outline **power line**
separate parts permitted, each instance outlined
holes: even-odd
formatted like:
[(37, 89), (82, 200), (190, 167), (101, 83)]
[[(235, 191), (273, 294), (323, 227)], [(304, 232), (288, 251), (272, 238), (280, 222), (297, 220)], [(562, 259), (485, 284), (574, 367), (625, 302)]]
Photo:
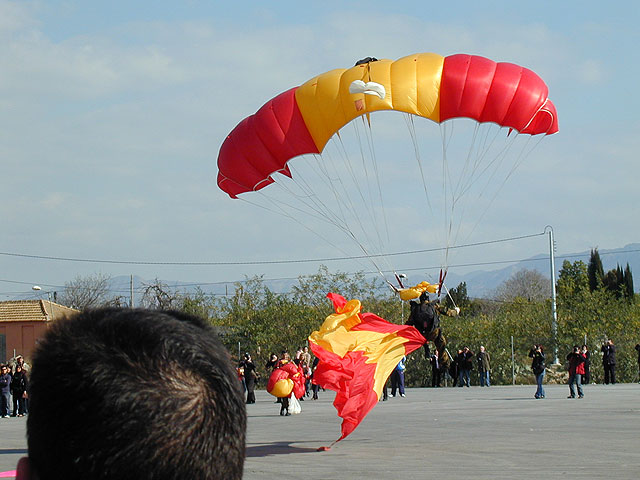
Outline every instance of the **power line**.
[(386, 257), (408, 255), (441, 251), (487, 245), (529, 238), (545, 235), (545, 232), (533, 234), (486, 241), (453, 246), (378, 254), (351, 256), (317, 258), (313, 259), (300, 259), (249, 261), (190, 261), (186, 262), (164, 261), (115, 260), (107, 259), (93, 259), (36, 255), (7, 252), (0, 252), (0, 255), (6, 256), (36, 259), (43, 260), (88, 263), (111, 264), (138, 265), (211, 266), (229, 266), (308, 263), (353, 260), (382, 257)]
[[(548, 260), (545, 256), (538, 258), (532, 258), (471, 263), (459, 264), (452, 264), (448, 268), (459, 268), (477, 266), (499, 265), (529, 262), (545, 262)], [(201, 286), (222, 285), (226, 285), (238, 283), (245, 283), (252, 279), (236, 280), (209, 282), (201, 282), (183, 283), (169, 287), (174, 289)], [(429, 266), (402, 268), (398, 269), (398, 271), (408, 272), (440, 269), (440, 266)], [(263, 278), (262, 281), (288, 281), (308, 277), (313, 275), (301, 275), (294, 277)], [(631, 249), (629, 250), (617, 250), (609, 252), (600, 252), (600, 256), (624, 253), (630, 253), (639, 252), (640, 249)], [(585, 258), (591, 255), (586, 253), (584, 254), (556, 255), (556, 259)], [(28, 282), (0, 279), (0, 282), (28, 285), (33, 285), (33, 282)], [(130, 288), (114, 288), (109, 290), (110, 292), (121, 293), (128, 293)], [(39, 284), (48, 288), (64, 290), (65, 286), (46, 284)], [(361, 273), (364, 275), (373, 275), (379, 273), (376, 271), (366, 271), (362, 272), (352, 272), (352, 274)], [(142, 286), (134, 288), (137, 293), (144, 292), (146, 287)], [(0, 292), (0, 295), (16, 294), (21, 292)]]

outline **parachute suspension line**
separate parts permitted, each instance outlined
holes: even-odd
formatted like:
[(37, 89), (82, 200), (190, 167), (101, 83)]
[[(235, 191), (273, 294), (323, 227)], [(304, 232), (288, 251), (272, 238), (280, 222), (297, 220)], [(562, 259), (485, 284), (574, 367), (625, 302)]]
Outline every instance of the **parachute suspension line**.
[[(361, 216), (354, 213), (353, 217), (355, 221), (359, 226), (362, 233), (367, 238), (367, 243), (373, 246), (377, 245), (376, 249), (378, 253), (382, 253), (381, 239), (379, 235), (379, 229), (375, 227), (377, 224), (370, 194), (370, 188), (367, 188), (369, 202), (367, 199), (362, 185), (351, 160), (342, 141), (340, 141), (341, 153), (344, 157), (344, 165), (346, 165), (353, 184), (357, 192), (364, 210), (369, 218), (371, 225), (374, 225), (374, 232), (370, 232), (363, 224)], [(366, 158), (362, 143), (361, 135), (354, 122), (355, 135), (357, 137), (363, 163)], [(376, 245), (371, 236), (374, 233), (378, 240)], [(357, 211), (352, 202), (352, 212)], [(348, 196), (349, 189), (345, 189), (346, 196)]]
[[(303, 196), (295, 195), (295, 193), (284, 184), (276, 183), (296, 198), (313, 212), (317, 213), (326, 221), (341, 229), (340, 222), (334, 211), (327, 207), (327, 205), (321, 200), (321, 196), (315, 194), (309, 183), (305, 180), (303, 174), (293, 175), (290, 181), (306, 194)], [(292, 205), (287, 205), (291, 208), (298, 211), (302, 211), (302, 210)], [(295, 171), (293, 167), (290, 165), (291, 170)]]
[[(489, 210), (499, 194), (508, 180), (518, 168), (541, 142), (545, 135), (541, 135), (540, 139), (527, 151), (527, 146), (532, 142), (532, 136), (528, 136), (525, 143), (520, 152), (506, 176), (503, 179), (498, 188), (494, 193), (485, 208), (479, 216), (477, 221), (472, 228), (469, 236), (473, 233)], [(516, 140), (521, 135), (516, 132), (509, 144), (502, 150), (499, 165), (503, 162), (507, 155), (509, 150), (512, 148)], [(497, 172), (498, 166), (495, 170), (491, 177), (492, 180)]]
[(381, 248), (389, 244), (390, 239), (388, 223), (386, 213), (384, 198), (382, 191), (382, 188), (380, 180), (380, 171), (376, 153), (373, 133), (370, 119), (365, 126), (365, 130), (368, 134), (368, 140), (370, 148), (372, 164), (376, 181), (377, 192), (379, 200), (380, 210), (384, 224), (384, 227), (386, 235), (386, 243), (381, 243)]
[[(294, 215), (289, 214), (286, 210), (280, 208), (280, 214), (294, 221), (307, 230), (311, 232), (346, 256), (350, 256), (350, 254), (323, 235), (317, 230), (302, 222)], [(360, 243), (350, 230), (346, 229), (338, 222), (331, 221), (331, 218), (323, 217), (339, 229), (343, 231), (346, 235), (351, 237), (358, 245), (364, 254), (375, 266), (375, 262), (369, 257), (370, 255), (364, 246), (360, 244)], [(280, 203), (287, 204), (284, 202), (276, 201), (263, 193), (262, 191), (258, 191), (264, 198), (277, 206)], [(360, 259), (355, 259), (364, 269), (368, 266)], [(307, 212), (295, 208), (294, 206), (288, 205), (291, 208), (305, 213)]]
[[(455, 190), (456, 193), (452, 195), (451, 218), (452, 224), (454, 217), (458, 219), (455, 228), (455, 233), (453, 233), (454, 226), (450, 225), (452, 231), (450, 240), (450, 244), (456, 244), (460, 237), (462, 226), (464, 222), (467, 203), (460, 201), (465, 197), (467, 193), (482, 175), (483, 171), (481, 171), (480, 175), (476, 175), (484, 159), (488, 154), (496, 139), (501, 129), (497, 129), (495, 134), (489, 144), (487, 144), (489, 135), (493, 125), (476, 123), (474, 126), (473, 134), (466, 158), (465, 163)], [(461, 209), (460, 214), (455, 213), (456, 207)]]
[[(345, 232), (349, 230), (348, 225), (349, 225), (344, 208), (344, 203), (351, 203), (350, 197), (346, 194), (346, 202), (342, 201), (336, 183), (346, 191), (343, 184), (342, 179), (339, 175), (333, 179), (326, 167), (327, 160), (333, 163), (333, 157), (326, 152), (323, 156), (318, 155), (314, 155), (315, 162), (310, 162), (311, 168), (316, 172), (316, 176), (322, 180), (326, 188), (330, 190), (336, 202), (336, 209), (332, 209), (328, 207), (325, 208), (335, 220), (336, 224), (339, 224), (341, 229)], [(336, 171), (335, 168), (331, 171)]]
[[(481, 198), (484, 192), (493, 181), (494, 178), (500, 169), (501, 165), (507, 157), (509, 152), (516, 140), (517, 135), (516, 133), (509, 141), (505, 143), (501, 150), (494, 155), (492, 160), (488, 162), (486, 166), (482, 169), (477, 177), (478, 181), (491, 168), (493, 168), (493, 172), (489, 176), (484, 187), (477, 198)], [(475, 180), (467, 187), (470, 188), (476, 180)]]
[(480, 171), (480, 175), (476, 175), (481, 166), (483, 161), (493, 146), (501, 131), (499, 127), (488, 146), (487, 143), (491, 125), (488, 125), (486, 132), (485, 139), (483, 143), (482, 153), (478, 155), (474, 164), (474, 168), (465, 187), (462, 192), (461, 195), (465, 193), (481, 178), (484, 173), (499, 157), (500, 153), (494, 156), (493, 160), (489, 161), (488, 165)]
[[(479, 129), (479, 124), (475, 124), (472, 137), (458, 181), (454, 188), (450, 173), (447, 169), (447, 179), (451, 185), (450, 189), (451, 199), (449, 215), (449, 223), (447, 231), (447, 245), (455, 244), (462, 225), (462, 217), (460, 217), (456, 228), (454, 225), (454, 220), (456, 218), (456, 207), (459, 200), (463, 198), (463, 194), (460, 192), (462, 182), (466, 180), (466, 176), (471, 174), (468, 173), (476, 147), (476, 141), (478, 137)], [(447, 257), (447, 265), (448, 263), (448, 255)]]
[[(375, 154), (373, 145), (370, 121), (366, 121), (362, 115), (360, 118), (364, 131), (362, 136), (355, 121), (353, 125), (359, 143), (362, 166), (362, 170), (365, 176), (365, 183), (368, 196), (368, 201), (362, 201), (366, 206), (372, 222), (375, 228), (375, 233), (378, 239), (378, 247), (382, 253), (385, 244), (381, 236), (378, 217), (376, 213), (372, 184), (373, 180), (370, 179), (370, 173), (366, 159), (371, 157), (371, 165), (373, 168), (378, 186), (378, 191), (380, 191), (379, 180), (377, 172), (377, 167), (375, 163)], [(365, 153), (363, 141), (363, 135), (365, 138), (369, 153), (369, 157)], [(381, 201), (382, 197), (380, 193), (378, 197)], [(386, 216), (384, 222), (386, 227)], [(389, 238), (387, 229), (387, 239)]]
[[(316, 171), (318, 176), (324, 180), (327, 188), (330, 190), (335, 201), (338, 212), (333, 212), (337, 222), (340, 224), (340, 229), (346, 233), (352, 238), (357, 238), (351, 228), (351, 226), (354, 222), (347, 219), (346, 209), (353, 211), (357, 210), (349, 193), (350, 189), (345, 185), (342, 176), (338, 175), (332, 179), (330, 172), (338, 172), (336, 164), (328, 149), (326, 149), (321, 156), (315, 155), (316, 163), (311, 166), (317, 167)], [(331, 143), (337, 147), (339, 143), (343, 149), (338, 148), (338, 154), (343, 158), (341, 164), (351, 167), (349, 160), (340, 135), (336, 135), (337, 140)], [(361, 222), (359, 216), (355, 216), (355, 222), (360, 228), (364, 235), (368, 237), (368, 233)], [(331, 163), (331, 169), (327, 169), (326, 163)]]
[[(358, 239), (356, 235), (348, 228), (348, 222), (342, 221), (334, 215), (332, 210), (326, 207), (324, 203), (320, 201), (308, 203), (304, 200), (311, 199), (318, 200), (318, 196), (311, 193), (305, 197), (297, 197), (309, 210), (318, 214), (324, 220), (330, 223), (343, 232), (348, 236), (352, 238), (378, 270), (380, 270), (374, 261), (370, 258), (370, 254)], [(309, 211), (290, 204), (281, 200), (277, 200), (267, 195), (261, 190), (257, 192), (268, 201), (278, 208), (277, 212), (294, 221), (316, 235), (324, 241), (338, 250), (348, 256), (349, 254), (326, 237), (304, 223), (297, 218), (286, 211), (282, 206), (283, 205), (292, 210), (300, 212), (304, 215), (309, 215)], [(305, 182), (302, 175), (292, 175), (299, 180), (290, 179), (303, 191)], [(281, 183), (275, 182), (276, 185), (293, 194), (291, 190)], [(366, 267), (364, 263), (359, 260), (357, 261), (361, 266)], [(319, 166), (323, 163), (318, 162)]]
[(364, 226), (359, 215), (352, 214), (353, 221), (349, 221), (346, 217), (345, 208), (350, 208), (352, 213), (357, 211), (350, 194), (353, 190), (357, 191), (363, 203), (367, 203), (363, 194), (361, 186), (358, 182), (352, 165), (340, 135), (336, 135), (334, 145), (342, 159), (341, 165), (345, 165), (348, 171), (355, 188), (347, 188), (343, 180), (342, 176), (339, 175), (334, 178), (330, 175), (327, 163), (331, 164), (330, 172), (335, 172), (339, 171), (336, 167), (334, 159), (326, 148), (321, 156), (315, 155), (316, 162), (314, 166), (319, 175), (325, 182), (327, 187), (330, 189), (335, 200), (339, 211), (339, 216), (331, 210), (327, 208), (326, 210), (334, 213), (331, 222), (353, 240), (380, 274), (384, 277), (382, 270), (372, 258), (371, 252), (366, 248), (364, 244), (354, 232), (351, 227), (355, 223), (359, 228), (368, 243), (372, 243), (370, 237), (370, 233)]
[[(431, 218), (435, 218), (435, 214), (434, 205), (432, 201), (427, 181), (431, 181), (432, 176), (427, 174), (427, 170), (423, 161), (418, 140), (418, 135), (416, 131), (416, 123), (413, 115), (406, 113), (404, 115), (405, 122), (413, 145), (415, 159), (420, 173), (420, 177), (429, 214)], [(442, 244), (442, 239), (438, 228), (430, 228), (430, 232), (436, 244)]]
[(443, 282), (441, 285), (441, 288), (444, 288), (446, 295), (451, 301), (455, 309), (458, 309), (458, 307), (455, 301), (451, 295), (449, 290)]
[[(371, 201), (370, 214), (376, 227), (375, 232), (378, 239), (378, 247), (380, 255), (385, 252), (385, 247), (389, 245), (390, 237), (388, 223), (386, 213), (384, 206), (384, 197), (383, 197), (375, 146), (373, 138), (373, 132), (371, 126), (371, 122), (369, 117), (365, 123), (363, 116), (361, 117), (365, 135), (369, 149), (371, 162), (377, 189), (377, 197), (379, 200), (379, 208), (377, 209), (382, 217), (382, 221), (386, 238), (386, 242), (382, 237), (378, 216), (374, 207), (375, 203), (373, 200), (373, 196), (372, 192), (373, 188), (370, 182), (367, 183)], [(388, 270), (394, 270), (388, 257), (382, 256)], [(354, 121), (354, 128), (358, 129)], [(367, 158), (363, 157), (363, 164)], [(359, 140), (362, 137), (358, 136)]]
[(431, 214), (433, 215), (433, 210), (427, 185), (422, 161), (418, 143), (417, 140), (417, 135), (415, 129), (414, 117), (410, 114), (405, 114), (404, 118), (411, 138), (414, 150), (415, 157), (420, 171), (420, 175), (427, 204), (429, 208)]
[[(275, 209), (266, 207), (264, 202), (252, 202), (241, 196), (237, 198), (247, 203), (264, 209), (283, 216), (295, 222), (318, 237), (325, 242), (348, 257), (349, 253), (345, 251), (340, 247), (336, 245), (330, 240), (317, 231), (305, 224), (289, 213), (283, 208), (279, 206), (279, 203), (285, 203), (278, 200), (275, 200), (265, 194), (261, 191), (257, 191), (258, 194), (268, 203), (272, 204)], [(359, 260), (355, 259), (363, 266), (367, 266)], [(295, 208), (289, 205), (290, 208)]]
[(440, 124), (442, 143), (442, 190), (443, 202), (444, 224), (445, 244), (444, 257), (440, 267), (446, 268), (448, 264), (449, 251), (450, 245), (450, 231), (451, 225), (450, 210), (447, 203), (448, 201), (448, 172), (449, 172), (447, 151), (450, 140), (453, 134), (453, 124), (451, 124), (451, 134), (447, 140), (447, 136), (448, 124), (445, 122)]

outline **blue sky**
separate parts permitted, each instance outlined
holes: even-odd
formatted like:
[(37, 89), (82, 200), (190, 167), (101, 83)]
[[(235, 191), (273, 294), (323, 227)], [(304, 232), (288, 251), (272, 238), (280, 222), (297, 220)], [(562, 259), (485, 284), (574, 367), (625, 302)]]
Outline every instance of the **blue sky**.
[[(548, 223), (554, 227), (559, 254), (599, 248), (617, 248), (640, 239), (637, 219), (639, 135), (637, 82), (640, 9), (635, 2), (616, 2), (615, 8), (602, 2), (450, 2), (441, 6), (415, 2), (241, 2), (220, 4), (206, 1), (161, 2), (0, 1), (0, 221), (0, 252), (50, 257), (161, 262), (263, 261), (333, 257), (333, 248), (287, 220), (226, 197), (216, 186), (216, 156), (224, 137), (240, 120), (256, 111), (266, 100), (329, 69), (347, 67), (366, 55), (395, 59), (415, 52), (468, 53), (520, 64), (536, 71), (546, 82), (559, 113), (560, 133), (544, 140), (511, 178), (492, 207), (492, 213), (468, 241), (484, 241), (541, 232)], [(29, 290), (32, 283), (54, 289), (77, 276), (97, 273), (200, 282), (235, 281), (258, 273), (272, 279), (316, 272), (318, 263), (220, 266), (151, 266), (66, 262), (0, 255), (0, 295)], [(545, 238), (534, 238), (461, 251), (451, 263), (475, 263), (525, 258), (546, 251)], [(402, 250), (434, 248), (413, 227), (399, 226)], [(397, 269), (434, 265), (432, 258), (398, 258)], [(349, 271), (363, 269), (352, 262), (332, 262), (328, 267)], [(428, 230), (429, 220), (414, 216), (412, 220)]]

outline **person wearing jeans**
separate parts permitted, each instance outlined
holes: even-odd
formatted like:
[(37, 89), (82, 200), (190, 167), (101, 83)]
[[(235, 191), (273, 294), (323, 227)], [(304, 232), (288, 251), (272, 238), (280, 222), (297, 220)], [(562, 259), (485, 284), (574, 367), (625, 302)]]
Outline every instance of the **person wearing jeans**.
[(396, 390), (398, 390), (400, 396), (405, 398), (404, 378), (405, 374), (406, 362), (406, 356), (403, 357), (395, 368), (391, 375), (391, 396), (394, 397), (396, 396)]
[(9, 372), (6, 365), (2, 365), (0, 368), (0, 416), (4, 418), (9, 416), (10, 400), (11, 383), (12, 379), (8, 372)]
[(534, 398), (539, 399), (545, 398), (545, 392), (543, 386), (543, 382), (545, 371), (545, 358), (542, 345), (537, 344), (530, 350), (529, 355), (532, 359), (532, 363), (531, 367), (536, 378), (537, 388)]
[(581, 380), (585, 372), (584, 366), (585, 358), (578, 346), (574, 346), (573, 351), (566, 357), (569, 362), (569, 382), (570, 394), (568, 398), (576, 398), (574, 387), (574, 384), (577, 385), (578, 397), (583, 398), (584, 397)]
[(485, 347), (481, 345), (479, 353), (477, 354), (478, 370), (479, 372), (480, 386), (490, 386), (490, 356), (488, 352), (486, 352)]

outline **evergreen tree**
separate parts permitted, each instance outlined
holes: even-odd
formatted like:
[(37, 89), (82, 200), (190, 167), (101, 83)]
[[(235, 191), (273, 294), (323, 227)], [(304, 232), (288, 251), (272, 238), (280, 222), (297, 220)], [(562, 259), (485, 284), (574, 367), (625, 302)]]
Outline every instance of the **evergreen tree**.
[(587, 271), (589, 283), (589, 288), (592, 292), (600, 288), (604, 283), (604, 272), (601, 259), (597, 249), (598, 248), (591, 250), (591, 254), (589, 263)]
[(557, 284), (557, 292), (558, 298), (562, 301), (569, 301), (580, 294), (583, 291), (588, 291), (589, 287), (587, 272), (587, 266), (583, 261), (579, 260), (572, 263), (568, 260), (564, 260), (562, 267), (559, 273)]
[(628, 263), (627, 264), (624, 273), (624, 295), (629, 301), (633, 302), (634, 298), (634, 290), (633, 279), (630, 267)]
[(620, 277), (621, 271), (618, 265), (618, 268), (610, 270), (606, 273), (603, 280), (603, 284), (606, 290), (614, 295), (618, 300), (621, 296), (620, 285)]

